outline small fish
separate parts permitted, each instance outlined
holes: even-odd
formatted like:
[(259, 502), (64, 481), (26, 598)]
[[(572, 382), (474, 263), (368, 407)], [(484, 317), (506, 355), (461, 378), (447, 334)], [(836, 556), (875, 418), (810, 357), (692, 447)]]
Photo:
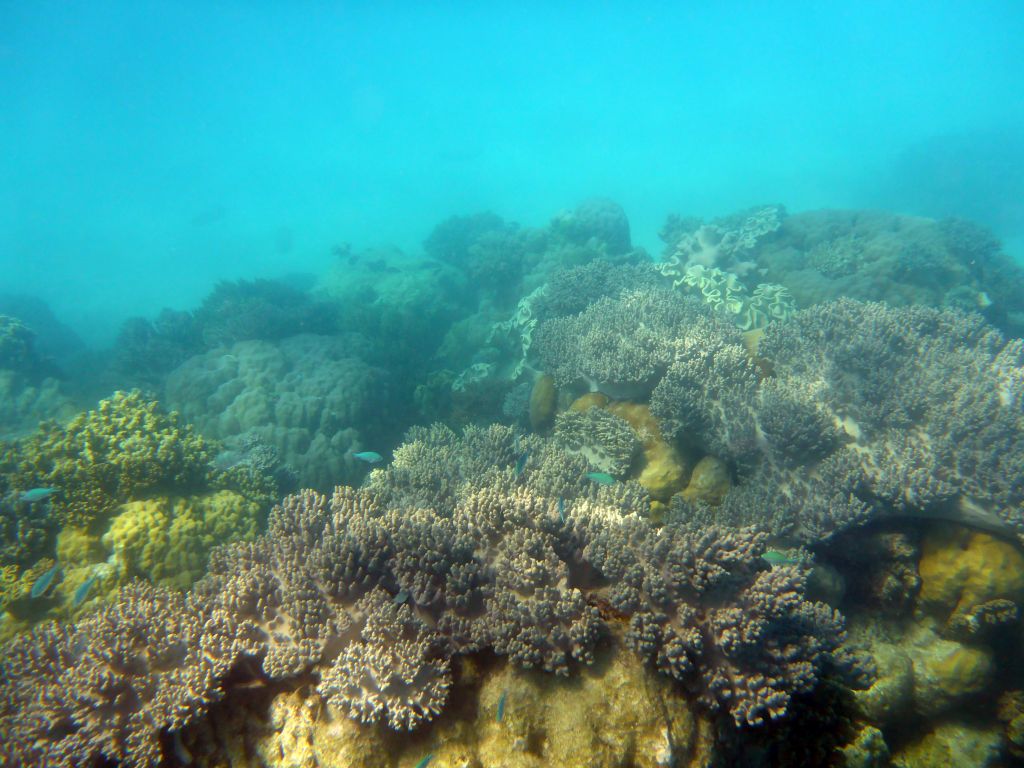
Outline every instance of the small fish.
[(76, 608), (84, 602), (90, 593), (98, 577), (94, 574), (88, 578), (74, 591), (72, 602), (72, 608)]
[(354, 458), (369, 464), (374, 464), (382, 461), (382, 455), (373, 451), (362, 451), (364, 452), (353, 453)]
[(515, 466), (515, 476), (518, 477), (522, 474), (528, 460), (530, 452), (527, 448), (517, 460)]
[(600, 485), (611, 485), (617, 482), (615, 478), (608, 473), (600, 472), (589, 472), (584, 476)]
[(393, 604), (398, 605), (404, 604), (409, 598), (409, 593), (403, 589), (398, 592), (393, 599)]
[(798, 563), (799, 561), (788, 556), (781, 552), (772, 550), (768, 550), (761, 555), (762, 559), (772, 566), (793, 565)]
[(54, 564), (36, 580), (31, 588), (30, 593), (30, 598), (37, 598), (43, 595), (49, 588), (58, 574), (60, 570), (59, 564)]
[(22, 493), (19, 497), (19, 501), (29, 503), (35, 503), (46, 500), (58, 492), (57, 488), (41, 487), (39, 488), (33, 488)]
[(565, 509), (565, 501), (563, 497), (558, 497), (558, 511), (560, 522), (564, 524), (566, 522)]
[(425, 768), (429, 765), (433, 758), (433, 753), (429, 753), (416, 764), (415, 768)]
[(497, 704), (496, 715), (496, 722), (500, 724), (503, 719), (505, 711), (507, 696), (507, 689), (501, 693)]

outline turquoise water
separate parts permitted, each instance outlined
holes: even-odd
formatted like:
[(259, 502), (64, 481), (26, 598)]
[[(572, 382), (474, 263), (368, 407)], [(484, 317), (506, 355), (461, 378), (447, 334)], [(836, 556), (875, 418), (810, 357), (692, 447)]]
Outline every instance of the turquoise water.
[(380, 3), (0, 3), (0, 766), (463, 768), (1020, 768), (1024, 761), (1024, 4), (1004, 3)]
[(1021, 38), (1024, 18), (1018, 3), (723, 3), (703, 8), (687, 4), (553, 3), (490, 4), (332, 3), (39, 3), (0, 7), (0, 158), (0, 261), (5, 289), (41, 295), (85, 337), (108, 342), (124, 316), (196, 305), (214, 280), (322, 269), (338, 240), (364, 247), (391, 242), (414, 252), (436, 222), (450, 214), (488, 210), (533, 227), (588, 196), (607, 195), (626, 207), (638, 243), (656, 252), (658, 226), (671, 210), (707, 217), (774, 200), (795, 211), (823, 207), (877, 207), (935, 216), (959, 214), (993, 226), (1003, 239), (1021, 242), (1024, 165)]

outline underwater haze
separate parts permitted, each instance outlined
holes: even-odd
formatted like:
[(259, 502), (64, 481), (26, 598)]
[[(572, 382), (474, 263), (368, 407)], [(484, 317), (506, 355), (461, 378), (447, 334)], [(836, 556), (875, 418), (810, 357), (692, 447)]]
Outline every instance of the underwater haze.
[(531, 227), (595, 194), (621, 202), (630, 218), (635, 242), (657, 253), (657, 229), (669, 211), (712, 217), (763, 202), (782, 202), (791, 210), (836, 207), (879, 208), (934, 217), (961, 216), (989, 226), (1017, 258), (1024, 254), (1024, 53), (1024, 8), (1018, 2), (542, 3), (2, 2), (0, 11), (0, 292), (35, 294), (88, 341), (108, 342), (127, 315), (153, 316), (161, 307), (193, 308), (216, 281), (323, 270), (339, 242), (362, 247), (391, 243), (414, 255), (434, 225), (446, 216), (488, 210)]
[(0, 768), (176, 768), (334, 766), (353, 768), (1024, 768), (1024, 97), (1024, 2), (425, 3), (263, 2), (0, 2)]

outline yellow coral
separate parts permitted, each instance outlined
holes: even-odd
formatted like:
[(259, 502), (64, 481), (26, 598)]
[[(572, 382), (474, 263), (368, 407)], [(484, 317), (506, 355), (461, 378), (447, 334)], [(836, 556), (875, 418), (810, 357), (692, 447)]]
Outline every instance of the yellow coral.
[(719, 504), (728, 492), (730, 488), (730, 481), (727, 464), (715, 456), (705, 456), (695, 466), (688, 485), (682, 492), (682, 497), (689, 502), (696, 502), (700, 501), (714, 505)]
[(940, 526), (929, 531), (923, 540), (919, 571), (922, 582), (920, 598), (924, 607), (930, 612), (943, 620), (970, 614), (975, 607), (996, 599), (1005, 599), (1021, 605), (1024, 600), (1024, 557), (1018, 547), (1009, 542), (978, 531), (952, 526)]
[(529, 403), (529, 416), (531, 427), (534, 431), (540, 433), (545, 431), (553, 424), (557, 402), (557, 390), (553, 377), (547, 374), (541, 374), (534, 383)]
[(251, 539), (257, 534), (260, 526), (260, 506), (233, 491), (220, 491), (213, 494), (177, 499), (167, 497), (131, 502), (121, 505), (102, 541), (116, 554), (126, 576), (143, 576), (155, 582), (182, 589), (188, 588), (204, 573), (209, 552), (214, 546), (231, 541)]
[(64, 427), (54, 422), (43, 423), (35, 436), (0, 448), (0, 467), (5, 485), (15, 490), (36, 487), (54, 487), (60, 492), (52, 498), (53, 512), (65, 523), (86, 527), (103, 518), (121, 503), (169, 488), (182, 489), (200, 489), (208, 486), (212, 473), (210, 447), (192, 427), (181, 423), (177, 415), (163, 413), (156, 402), (147, 400), (136, 390), (130, 393), (118, 392), (111, 398), (100, 402), (95, 410), (80, 414)]
[(626, 421), (636, 433), (643, 447), (643, 460), (636, 479), (648, 492), (654, 500), (666, 502), (676, 493), (685, 488), (689, 475), (689, 468), (685, 460), (675, 447), (663, 438), (657, 422), (647, 405), (625, 402), (609, 403), (607, 410)]
[(689, 476), (689, 468), (684, 458), (674, 446), (663, 438), (658, 424), (647, 405), (628, 402), (610, 402), (605, 395), (598, 393), (589, 393), (580, 397), (569, 406), (571, 411), (581, 411), (593, 407), (603, 408), (627, 422), (636, 434), (642, 446), (643, 458), (635, 472), (635, 478), (647, 491), (655, 502), (667, 503), (671, 497), (685, 487)]

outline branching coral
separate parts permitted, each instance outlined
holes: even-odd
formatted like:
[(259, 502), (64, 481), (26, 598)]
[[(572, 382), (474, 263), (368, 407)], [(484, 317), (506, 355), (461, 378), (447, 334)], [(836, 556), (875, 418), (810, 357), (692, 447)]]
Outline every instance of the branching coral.
[(555, 440), (570, 453), (581, 455), (598, 471), (621, 477), (628, 472), (640, 449), (640, 444), (634, 431), (626, 421), (605, 410), (593, 407), (582, 411), (567, 411), (557, 416), (555, 426)]
[(553, 319), (540, 324), (535, 334), (534, 345), (543, 369), (553, 375), (559, 385), (573, 385), (582, 382), (612, 397), (629, 399), (649, 394), (673, 359), (679, 338), (685, 340), (711, 333), (709, 320), (699, 303), (682, 299), (670, 289), (626, 292), (617, 299), (601, 298), (579, 315)]
[(815, 540), (882, 514), (933, 515), (1013, 527), (1019, 533), (1024, 532), (1020, 509), (1024, 493), (1020, 480), (1024, 466), (1024, 346), (1018, 341), (1008, 341), (976, 315), (923, 308), (894, 308), (845, 300), (811, 308), (764, 332), (757, 355), (764, 369), (756, 368), (735, 345), (705, 348), (705, 357), (679, 357), (660, 381), (652, 398), (652, 409), (666, 428), (737, 464), (741, 482), (716, 510), (695, 511), (676, 501), (678, 516), (708, 515), (725, 522), (761, 525), (769, 530)]
[(138, 391), (130, 393), (117, 392), (111, 399), (101, 401), (96, 409), (80, 415), (64, 427), (52, 422), (43, 424), (37, 435), (0, 447), (0, 474), (9, 489), (22, 491), (38, 486), (57, 489), (51, 500), (55, 516), (64, 522), (85, 527), (109, 514), (120, 503), (174, 489), (178, 493), (207, 488), (216, 479), (211, 467), (212, 452), (207, 442), (175, 415), (162, 412), (155, 401), (147, 401)]
[(233, 621), (229, 632), (223, 616), (178, 593), (138, 583), (125, 587), (111, 604), (66, 627), (47, 625), (18, 639), (6, 648), (0, 665), (0, 755), (5, 765), (88, 765), (102, 758), (133, 766), (155, 766), (162, 763), (160, 732), (179, 730), (221, 695), (217, 684), (239, 655), (249, 650), (243, 626)]

